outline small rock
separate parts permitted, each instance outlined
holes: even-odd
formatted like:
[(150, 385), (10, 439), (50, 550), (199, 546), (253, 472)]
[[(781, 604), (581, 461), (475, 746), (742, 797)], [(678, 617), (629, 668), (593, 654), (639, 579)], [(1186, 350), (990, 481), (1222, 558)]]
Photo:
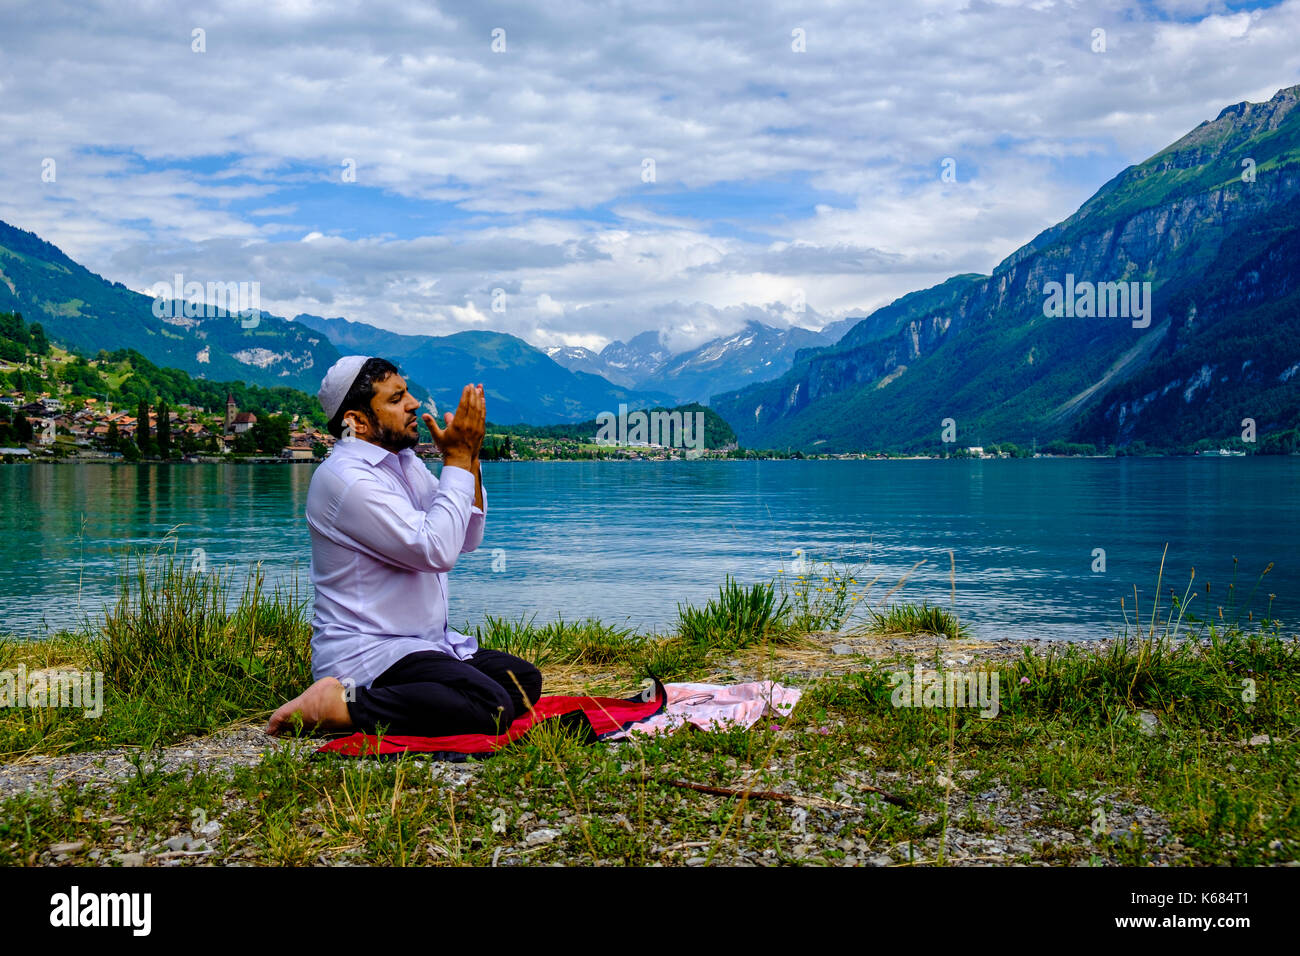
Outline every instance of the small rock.
[(871, 857), (866, 861), (867, 865), (876, 866), (889, 866), (894, 862), (889, 855), (882, 854)]
[(1260, 735), (1256, 735), (1251, 737), (1248, 742), (1250, 746), (1254, 746), (1267, 745), (1272, 743), (1271, 737), (1265, 733)]
[(690, 858), (686, 862), (686, 866), (700, 866), (705, 864), (707, 858), (702, 856), (695, 856)]
[(136, 867), (143, 866), (145, 862), (143, 854), (131, 852), (122, 854), (116, 858), (122, 867)]
[(849, 655), (854, 653), (854, 648), (848, 644), (839, 643), (832, 645), (831, 652), (836, 655)]
[(178, 835), (163, 842), (163, 846), (170, 851), (183, 851), (191, 841), (185, 835)]
[(1139, 731), (1143, 734), (1149, 736), (1154, 735), (1158, 732), (1159, 726), (1159, 721), (1156, 715), (1149, 711), (1143, 710), (1137, 712), (1136, 717), (1139, 723)]
[(530, 846), (535, 846), (551, 842), (560, 836), (560, 830), (551, 828), (544, 828), (530, 832), (525, 839), (526, 844)]
[(84, 847), (84, 841), (77, 841), (73, 842), (54, 844), (49, 847), (49, 852), (53, 854), (71, 854), (80, 852)]

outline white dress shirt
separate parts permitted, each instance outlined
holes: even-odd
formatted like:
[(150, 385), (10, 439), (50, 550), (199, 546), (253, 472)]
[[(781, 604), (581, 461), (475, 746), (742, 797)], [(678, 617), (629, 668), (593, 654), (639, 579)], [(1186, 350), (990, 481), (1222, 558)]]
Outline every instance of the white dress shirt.
[(474, 551), (482, 541), (486, 513), (473, 505), (476, 479), (469, 470), (445, 465), (438, 479), (410, 447), (396, 454), (373, 443), (355, 438), (340, 440), (312, 475), (305, 508), (312, 540), (311, 580), (315, 590), (312, 647), (313, 680), (331, 676), (366, 688), (391, 665), (414, 651), (438, 650), (463, 660), (478, 650), (476, 640), (447, 626), (447, 574), (460, 554)]

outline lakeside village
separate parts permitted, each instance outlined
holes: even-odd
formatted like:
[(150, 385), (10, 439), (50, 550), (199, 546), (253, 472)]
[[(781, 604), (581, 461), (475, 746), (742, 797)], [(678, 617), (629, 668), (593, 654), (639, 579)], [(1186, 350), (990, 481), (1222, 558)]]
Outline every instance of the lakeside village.
[[(44, 391), (28, 402), (19, 391), (0, 395), (0, 430), (7, 425), (12, 435), (0, 442), (0, 464), (20, 461), (123, 462), (160, 459), (188, 462), (240, 461), (249, 462), (321, 462), (336, 441), (332, 435), (296, 414), (284, 417), (288, 428), (260, 428), (257, 414), (241, 410), (229, 392), (223, 417), (184, 402), (166, 410), (167, 424), (161, 427), (160, 409), (145, 407), (147, 425), (141, 428), (140, 408), (128, 412), (93, 397), (65, 401)], [(994, 459), (1029, 457), (1097, 457), (1092, 449), (1049, 445), (1042, 453), (1010, 445), (960, 447), (945, 455), (892, 455), (877, 453), (804, 454), (797, 450), (760, 452), (741, 448), (733, 441), (717, 448), (681, 448), (650, 441), (627, 440), (613, 443), (594, 435), (585, 440), (565, 437), (543, 437), (490, 430), (483, 444), (483, 460), (627, 460), (660, 461), (679, 459), (818, 459), (832, 460), (965, 458)], [(422, 458), (439, 458), (438, 448), (429, 441), (414, 447)], [(1201, 455), (1244, 456), (1245, 451), (1209, 450)]]
[[(20, 435), (31, 433), (27, 441), (0, 443), (1, 461), (138, 461), (143, 458), (202, 462), (233, 460), (264, 462), (322, 461), (337, 439), (312, 423), (303, 423), (298, 413), (287, 418), (287, 436), (277, 438), (270, 429), (260, 429), (257, 414), (241, 410), (229, 393), (224, 417), (218, 419), (195, 406), (183, 403), (166, 410), (166, 426), (161, 426), (161, 409), (146, 408), (143, 428), (140, 408), (133, 414), (93, 398), (81, 399), (76, 410), (66, 408), (61, 400), (44, 393), (23, 405), (19, 394), (0, 395), (0, 427), (7, 423)], [(576, 459), (607, 458), (660, 461), (674, 458), (725, 457), (737, 449), (734, 443), (720, 449), (681, 448), (648, 441), (606, 442), (594, 435), (587, 441), (560, 438), (546, 439), (503, 432), (497, 435), (490, 428), (480, 456), (486, 460)], [(429, 441), (414, 446), (418, 456), (440, 458), (437, 447)]]
[[(185, 401), (152, 403), (118, 391), (121, 385), (141, 370), (131, 370), (121, 357), (103, 352), (95, 360), (75, 355), (45, 342), (30, 342), (15, 354), (0, 354), (0, 462), (135, 462), (139, 460), (281, 462), (320, 462), (337, 440), (301, 410), (316, 400), (304, 395), (299, 409), (260, 414), (240, 407), (232, 391), (226, 391), (223, 411)], [(652, 441), (608, 441), (595, 426), (587, 437), (582, 426), (490, 428), (480, 456), (485, 460), (518, 460), (619, 459), (662, 460), (687, 457), (724, 457), (737, 451), (734, 440), (705, 449), (702, 442), (676, 442), (677, 447)], [(429, 441), (414, 447), (420, 457), (439, 458), (437, 447)], [(158, 370), (146, 366), (143, 378), (151, 381)]]
[[(166, 410), (166, 427), (161, 426), (161, 408), (144, 407), (146, 425), (141, 428), (141, 408), (126, 412), (93, 397), (65, 401), (44, 391), (30, 401), (13, 391), (0, 396), (0, 429), (7, 425), (20, 441), (0, 441), (0, 464), (19, 461), (134, 462), (142, 459), (193, 462), (239, 461), (250, 462), (320, 462), (334, 445), (334, 437), (296, 414), (282, 417), (289, 427), (261, 428), (257, 414), (241, 410), (229, 392), (223, 417), (184, 402)], [(1049, 446), (1046, 452), (1022, 450), (1013, 445), (956, 447), (949, 455), (889, 455), (881, 453), (804, 454), (797, 450), (760, 452), (739, 448), (733, 440), (718, 448), (675, 447), (657, 442), (626, 439), (612, 442), (597, 434), (588, 438), (546, 437), (488, 430), (481, 457), (485, 460), (576, 460), (611, 459), (657, 461), (680, 459), (821, 459), (832, 460), (966, 458), (991, 459), (1029, 457), (1095, 457), (1091, 449)], [(437, 447), (429, 441), (414, 446), (418, 456), (434, 459), (440, 457)], [(1242, 456), (1245, 452), (1220, 449), (1218, 455)]]

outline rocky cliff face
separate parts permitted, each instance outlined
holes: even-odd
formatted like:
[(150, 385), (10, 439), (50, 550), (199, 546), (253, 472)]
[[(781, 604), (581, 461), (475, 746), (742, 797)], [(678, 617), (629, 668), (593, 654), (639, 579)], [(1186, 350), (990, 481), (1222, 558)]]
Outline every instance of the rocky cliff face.
[(1113, 389), (1076, 424), (1075, 435), (1079, 440), (1119, 445), (1164, 438), (1185, 444), (1210, 435), (1249, 435), (1263, 446), (1295, 429), (1298, 374), (1300, 370), (1300, 232), (1293, 226), (1300, 221), (1300, 197), (1239, 229), (1223, 243), (1215, 260), (1191, 283), (1169, 299), (1171, 318), (1167, 335), (1141, 371)]
[[(1136, 374), (1161, 351), (1159, 342), (1178, 322), (1168, 320), (1171, 302), (1185, 307), (1185, 297), (1230, 237), (1289, 204), (1300, 194), (1300, 87), (1283, 90), (1266, 104), (1237, 104), (1141, 165), (1124, 170), (1070, 217), (1013, 253), (988, 277), (963, 276), (904, 298), (859, 323), (835, 347), (802, 354), (791, 371), (777, 381), (714, 397), (712, 404), (737, 430), (743, 443), (762, 447), (792, 444), (815, 448), (914, 447), (937, 440), (940, 420), (950, 416), (995, 440), (1067, 436), (1092, 403), (1105, 402), (1105, 393)], [(1063, 282), (1068, 274), (1080, 283), (1150, 282), (1153, 295), (1149, 327), (1138, 329), (1124, 316), (1045, 317), (1043, 306), (1048, 282)], [(1257, 283), (1253, 293), (1262, 300), (1284, 294), (1280, 284)], [(1290, 213), (1275, 226), (1283, 231), (1300, 227)], [(1215, 308), (1239, 308), (1225, 297)]]

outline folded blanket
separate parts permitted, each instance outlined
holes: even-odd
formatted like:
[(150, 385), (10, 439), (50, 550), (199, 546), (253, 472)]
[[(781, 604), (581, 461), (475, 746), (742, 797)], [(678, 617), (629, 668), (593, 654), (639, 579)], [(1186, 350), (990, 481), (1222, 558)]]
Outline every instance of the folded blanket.
[(706, 731), (751, 727), (763, 717), (784, 717), (791, 713), (801, 696), (802, 691), (769, 681), (730, 685), (714, 685), (699, 683), (664, 684), (668, 699), (664, 711), (608, 735), (609, 740), (624, 739), (634, 733), (656, 734), (676, 731), (687, 725)]

